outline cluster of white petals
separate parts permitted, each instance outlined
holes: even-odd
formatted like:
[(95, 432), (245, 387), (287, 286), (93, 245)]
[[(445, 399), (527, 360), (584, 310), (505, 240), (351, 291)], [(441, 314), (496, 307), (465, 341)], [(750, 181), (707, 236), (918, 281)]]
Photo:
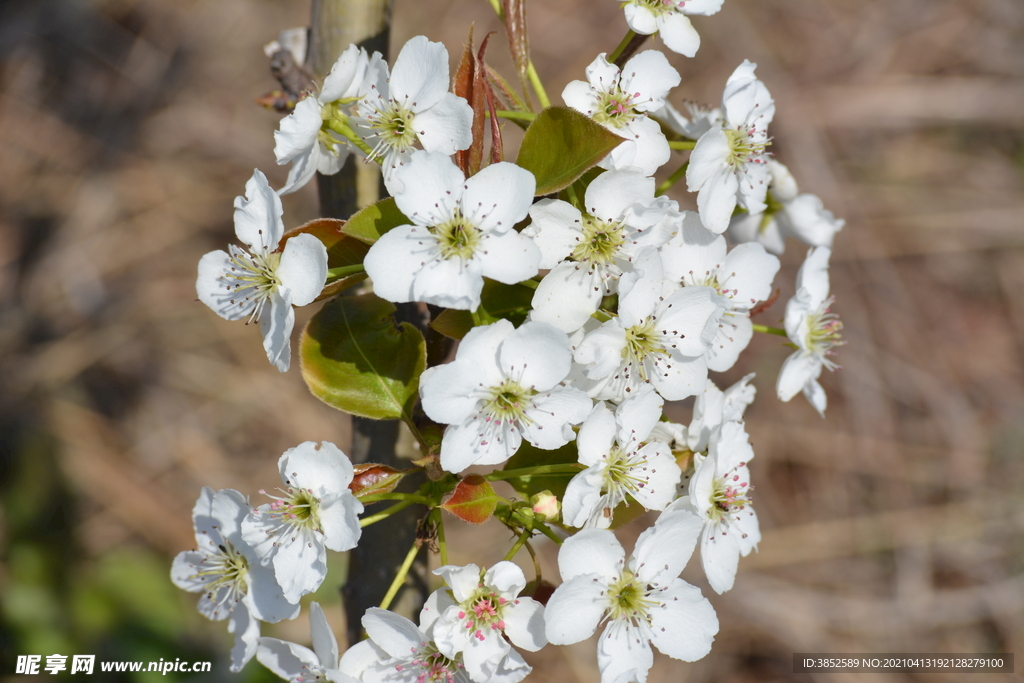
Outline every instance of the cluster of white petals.
[[(597, 653), (602, 683), (646, 683), (655, 650), (691, 662), (708, 654), (719, 626), (715, 611), (699, 589), (678, 578), (699, 541), (702, 569), (718, 594), (733, 588), (740, 558), (757, 549), (761, 536), (749, 466), (754, 454), (742, 417), (754, 398), (753, 373), (721, 391), (708, 374), (732, 369), (756, 332), (784, 333), (750, 320), (778, 298), (775, 281), (787, 235), (811, 246), (785, 310), (785, 334), (795, 349), (779, 372), (775, 393), (785, 402), (801, 391), (822, 415), (827, 402), (818, 378), (841, 341), (842, 324), (832, 311), (828, 267), (834, 236), (843, 226), (814, 195), (798, 193), (794, 177), (767, 153), (775, 103), (747, 60), (728, 77), (719, 108), (687, 103), (685, 116), (667, 100), (681, 78), (662, 53), (651, 49), (630, 58), (621, 69), (601, 54), (561, 93), (566, 104), (624, 139), (603, 159), (566, 172), (560, 193), (535, 197), (551, 179), (497, 158), (470, 176), (451, 157), (473, 144), (473, 108), (449, 90), (448, 51), (421, 35), (407, 42), (392, 66), (354, 45), (345, 50), (318, 91), (302, 98), (274, 135), (277, 162), (291, 165), (286, 184), (276, 193), (258, 169), (235, 202), (235, 232), (243, 244), (202, 256), (196, 287), (199, 298), (224, 319), (259, 321), (268, 358), (281, 372), (289, 369), (294, 307), (314, 303), (331, 279), (360, 271), (347, 262), (328, 271), (328, 250), (316, 236), (296, 230), (286, 241), (280, 198), (320, 174), (336, 173), (351, 153), (382, 166), (384, 182), (404, 220), (383, 225), (362, 262), (375, 296), (394, 303), (416, 303), (424, 316), (453, 310), (435, 330), (459, 339), (448, 359), (411, 379), (420, 399), (407, 420), (424, 453), (414, 464), (432, 479), (415, 494), (361, 490), (349, 458), (333, 443), (308, 441), (286, 451), (278, 462), (283, 486), (256, 508), (238, 491), (203, 489), (193, 514), (198, 547), (175, 558), (171, 579), (185, 590), (203, 593), (198, 610), (210, 619), (229, 619), (234, 671), (254, 657), (284, 680), (377, 683), (518, 683), (532, 670), (520, 652), (580, 642), (601, 630)], [(435, 519), (455, 496), (450, 485), (469, 467), (503, 467), (506, 471), (474, 475), (493, 514), (520, 538), (505, 560), (491, 566), (446, 564), (434, 572), (445, 584), (429, 596), (416, 624), (385, 609), (370, 608), (360, 621), (368, 637), (341, 652), (320, 604), (309, 605), (311, 647), (260, 635), (259, 622), (296, 618), (301, 597), (318, 589), (327, 574), (326, 552), (355, 548), (363, 528), (411, 504), (426, 504), (440, 544), (445, 535)], [(692, 58), (701, 42), (688, 17), (718, 13), (724, 0), (627, 0), (621, 3), (631, 32), (660, 35), (669, 49)], [(510, 561), (536, 532), (557, 539), (551, 524), (570, 534), (557, 553), (561, 582), (545, 605), (530, 596), (525, 572)], [(691, 149), (685, 177), (698, 211), (684, 210), (664, 192), (684, 174), (681, 166), (659, 187), (653, 177), (677, 149)], [(660, 512), (628, 557), (610, 528), (644, 511)], [(695, 397), (689, 424), (666, 421), (665, 402)], [(363, 503), (387, 498), (402, 502), (360, 522)], [(500, 499), (487, 482), (505, 478), (523, 498)], [(530, 477), (562, 477), (556, 491), (537, 491)], [(526, 119), (533, 115), (492, 109), (490, 115)], [(574, 114), (573, 121), (603, 135), (594, 124)], [(403, 572), (384, 601), (389, 605)]]

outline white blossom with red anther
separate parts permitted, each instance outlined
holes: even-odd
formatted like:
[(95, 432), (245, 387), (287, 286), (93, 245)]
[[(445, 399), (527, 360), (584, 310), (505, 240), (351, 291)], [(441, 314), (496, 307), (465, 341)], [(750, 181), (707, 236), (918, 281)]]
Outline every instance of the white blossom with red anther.
[[(432, 635), (439, 616), (453, 604), (451, 596), (445, 591), (435, 591), (428, 599), (420, 615), (420, 623), (418, 627), (406, 618), (385, 610), (370, 608), (361, 619), (368, 638), (349, 648), (341, 658), (340, 669), (366, 683), (469, 683), (473, 680), (466, 669), (461, 652), (452, 659), (444, 655)], [(474, 683), (519, 683), (532, 669), (515, 650), (510, 650), (508, 657), (501, 661), (491, 677)]]
[(674, 499), (681, 472), (667, 444), (651, 439), (650, 435), (662, 412), (663, 401), (650, 386), (644, 386), (627, 399), (613, 412), (603, 403), (599, 403), (581, 427), (577, 440), (579, 462), (588, 467), (570, 480), (562, 502), (563, 521), (570, 526), (606, 528), (610, 525), (615, 507), (629, 498), (647, 509), (664, 510)]
[(652, 174), (671, 157), (669, 145), (657, 122), (646, 114), (661, 108), (669, 91), (680, 83), (680, 76), (661, 52), (650, 50), (634, 56), (621, 69), (607, 61), (603, 52), (586, 68), (587, 81), (572, 81), (565, 88), (561, 96), (567, 105), (583, 113), (625, 140), (609, 153), (599, 164), (602, 168), (613, 169), (639, 168), (646, 176)]
[(281, 198), (271, 189), (263, 172), (256, 170), (246, 185), (246, 196), (235, 198), (234, 224), (237, 238), (249, 247), (247, 251), (231, 244), (228, 252), (220, 250), (207, 253), (199, 262), (196, 289), (198, 298), (221, 317), (230, 320), (246, 319), (250, 322), (259, 322), (268, 359), (283, 373), (290, 366), (290, 337), (295, 321), (293, 307), (309, 304), (321, 293), (327, 277), (327, 252), (322, 242), (311, 234), (299, 234), (289, 238), (282, 252), (277, 249), (284, 232)]
[(502, 561), (484, 572), (475, 563), (461, 567), (449, 565), (433, 571), (437, 575), (443, 577), (449, 588), (440, 590), (450, 593), (456, 603), (446, 609), (434, 624), (432, 633), (439, 650), (446, 656), (453, 659), (461, 652), (467, 673), (475, 681), (486, 681), (493, 677), (510, 653), (512, 645), (530, 651), (540, 650), (547, 643), (544, 633), (543, 606), (532, 598), (519, 595), (527, 583), (522, 570), (512, 562)]
[(236, 490), (226, 489), (215, 492), (210, 487), (204, 487), (192, 511), (197, 544), (196, 550), (179, 553), (172, 563), (171, 578), (175, 585), (187, 591), (204, 593), (198, 604), (198, 611), (211, 620), (230, 619), (228, 629), (236, 638), (231, 653), (231, 671), (239, 671), (256, 653), (260, 630), (259, 621), (275, 622), (296, 617), (300, 608), (286, 600), (272, 570), (261, 565), (255, 552), (242, 538), (241, 523), (250, 510), (243, 495)]
[(726, 235), (734, 242), (759, 242), (771, 253), (780, 254), (784, 253), (786, 236), (791, 236), (809, 246), (822, 246), (831, 248), (836, 233), (844, 227), (846, 221), (835, 217), (833, 213), (824, 208), (822, 201), (816, 195), (798, 192), (796, 180), (785, 166), (773, 159), (769, 159), (768, 166), (771, 178), (768, 190), (766, 211), (762, 213), (737, 213), (732, 218)]
[(719, 235), (724, 232), (737, 205), (751, 213), (760, 213), (766, 209), (765, 200), (769, 178), (767, 146), (771, 143), (766, 130), (775, 113), (775, 105), (766, 87), (753, 75), (757, 65), (745, 60), (728, 79), (723, 93), (721, 125), (713, 127), (699, 138), (690, 157), (686, 175), (689, 192), (698, 192), (697, 203), (701, 220), (707, 229)]
[(374, 157), (381, 163), (385, 185), (392, 195), (399, 193), (403, 187), (403, 181), (396, 177), (396, 171), (409, 161), (417, 142), (428, 152), (436, 152), (447, 156), (468, 148), (472, 141), (472, 109), (466, 100), (449, 92), (449, 72), (448, 53), (443, 43), (429, 41), (425, 36), (416, 36), (405, 44), (396, 59), (390, 74), (386, 63), (381, 62), (380, 68), (367, 71), (368, 82), (360, 89), (364, 94), (356, 106), (357, 115), (350, 119), (355, 132), (372, 148)]
[(326, 680), (336, 683), (358, 683), (357, 679), (339, 670), (339, 650), (337, 641), (328, 623), (322, 608), (317, 602), (311, 602), (309, 611), (310, 631), (313, 649), (278, 639), (266, 637), (260, 638), (257, 654), (258, 661), (275, 674), (288, 681), (295, 683), (309, 683)]
[(516, 330), (507, 319), (492, 324), (474, 328), (463, 338), (453, 362), (427, 369), (422, 375), (420, 387), (423, 409), (431, 419), (447, 425), (441, 445), (440, 466), (450, 472), (459, 472), (474, 464), (493, 465), (505, 462), (519, 449), (523, 439), (544, 450), (557, 449), (576, 438), (572, 427), (585, 419), (594, 403), (579, 389), (560, 385), (571, 369), (571, 351), (566, 333), (544, 322), (526, 322)]
[(547, 322), (568, 333), (574, 332), (584, 325), (599, 307), (603, 297), (618, 291), (618, 281), (622, 274), (632, 270), (631, 261), (637, 250), (645, 246), (657, 247), (668, 241), (677, 228), (679, 216), (677, 203), (663, 196), (655, 197), (655, 181), (638, 170), (602, 172), (587, 188), (584, 199), (585, 213), (562, 200), (541, 200), (530, 208), (531, 223), (521, 234), (533, 237), (541, 252), (540, 269), (551, 269), (538, 286), (532, 301), (531, 319)]
[(715, 334), (705, 355), (709, 369), (718, 373), (730, 369), (753, 337), (753, 326), (750, 320), (750, 312), (759, 302), (771, 296), (773, 280), (780, 267), (779, 258), (767, 253), (764, 247), (757, 243), (742, 244), (727, 252), (726, 238), (710, 232), (704, 228), (697, 214), (687, 211), (684, 215), (682, 228), (661, 250), (665, 279), (685, 286), (703, 286), (715, 288), (725, 306), (718, 318)]
[(783, 364), (777, 382), (777, 392), (780, 400), (787, 401), (801, 391), (816, 410), (823, 416), (827, 405), (827, 396), (817, 380), (823, 367), (834, 370), (839, 366), (831, 359), (836, 347), (844, 343), (841, 337), (842, 321), (830, 310), (835, 298), (830, 295), (828, 266), (831, 250), (825, 247), (817, 247), (810, 250), (797, 275), (797, 291), (787, 304), (785, 318), (786, 334), (797, 349)]
[(751, 485), (748, 464), (754, 455), (742, 422), (729, 422), (722, 425), (711, 440), (707, 457), (700, 459), (689, 485), (689, 494), (671, 505), (669, 510), (686, 509), (695, 511), (704, 524), (701, 533), (701, 556), (702, 566), (712, 587), (720, 594), (733, 587), (739, 558), (755, 550), (760, 539), (759, 522), (750, 500)]
[(319, 587), (326, 574), (326, 548), (338, 552), (351, 549), (357, 545), (361, 532), (358, 516), (364, 508), (348, 488), (353, 476), (353, 467), (347, 456), (333, 444), (325, 441), (318, 445), (310, 440), (286, 451), (279, 460), (279, 471), (286, 488), (280, 488), (272, 503), (262, 505), (252, 511), (242, 523), (242, 536), (254, 549), (263, 565), (272, 565), (277, 579), (287, 599), (292, 602)]
[(604, 624), (597, 651), (602, 683), (646, 682), (648, 672), (653, 663), (652, 645), (665, 655), (685, 661), (694, 661), (707, 655), (720, 625), (714, 610), (699, 589), (677, 578), (692, 553), (701, 529), (701, 521), (690, 511), (672, 511), (663, 514), (656, 525), (647, 529), (639, 536), (632, 555), (627, 561), (622, 547), (610, 530), (584, 529), (565, 541), (559, 550), (558, 565), (563, 582), (550, 598), (545, 609), (546, 632), (549, 642), (558, 645), (577, 643), (588, 638)]
[(687, 15), (713, 15), (719, 11), (724, 0), (629, 0), (623, 3), (617, 0), (622, 4), (628, 26), (635, 33), (649, 35), (658, 32), (666, 46), (673, 51), (688, 57), (694, 57), (700, 45), (700, 38)]
[(660, 256), (654, 247), (643, 247), (634, 260), (635, 273), (620, 288), (618, 314), (587, 335), (576, 347), (573, 359), (585, 368), (586, 381), (576, 383), (593, 398), (619, 402), (645, 384), (651, 384), (665, 400), (680, 400), (703, 392), (707, 379), (706, 354), (717, 332), (716, 322), (725, 309), (726, 300), (711, 287), (701, 286), (679, 287), (665, 280)]

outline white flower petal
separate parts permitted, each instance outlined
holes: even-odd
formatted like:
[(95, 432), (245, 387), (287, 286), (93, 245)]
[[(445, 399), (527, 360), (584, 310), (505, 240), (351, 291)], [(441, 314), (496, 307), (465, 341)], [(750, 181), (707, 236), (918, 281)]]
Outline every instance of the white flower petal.
[(416, 36), (408, 41), (403, 47), (394, 63), (389, 84), (391, 98), (406, 106), (410, 106), (418, 113), (435, 105), (448, 90), (449, 74), (449, 60), (448, 53), (443, 43), (429, 41), (425, 36)]
[(379, 297), (392, 302), (408, 302), (414, 300), (413, 285), (423, 263), (438, 258), (440, 253), (435, 239), (425, 227), (407, 225), (394, 228), (383, 235), (371, 247), (364, 259), (364, 268), (373, 282), (374, 292)]
[(412, 124), (416, 130), (417, 136), (425, 151), (449, 155), (468, 148), (472, 142), (472, 109), (466, 100), (450, 93), (444, 92), (436, 104), (424, 111), (417, 113)]
[(287, 681), (291, 681), (307, 672), (309, 668), (319, 668), (319, 660), (313, 651), (303, 646), (273, 638), (264, 637), (259, 639), (259, 645), (256, 655), (259, 662), (269, 670)]
[(479, 263), (480, 272), (484, 276), (505, 284), (515, 284), (531, 278), (537, 274), (541, 253), (531, 239), (513, 230), (502, 233), (485, 233), (474, 259)]
[(250, 317), (256, 306), (255, 289), (251, 287), (234, 289), (238, 281), (226, 276), (232, 271), (234, 265), (229, 254), (221, 249), (205, 254), (199, 261), (196, 288), (197, 297), (220, 317), (229, 320), (238, 320)]
[(621, 620), (614, 620), (607, 625), (598, 642), (598, 665), (601, 671), (601, 683), (646, 683), (647, 675), (653, 663), (653, 653), (647, 636), (638, 628)]
[(236, 234), (240, 241), (249, 246), (251, 253), (269, 253), (276, 249), (284, 231), (282, 219), (283, 210), (280, 198), (270, 187), (266, 178), (262, 172), (257, 169), (246, 184), (245, 197), (236, 197), (234, 201), (234, 221)]
[(789, 401), (809, 383), (816, 380), (822, 370), (822, 363), (820, 359), (809, 353), (798, 351), (789, 356), (783, 364), (779, 374), (776, 387), (778, 396), (782, 401)]
[(339, 651), (336, 639), (327, 621), (322, 608), (317, 602), (310, 602), (310, 630), (313, 650), (322, 666), (326, 668), (336, 669), (338, 665)]
[(358, 543), (361, 533), (358, 516), (363, 512), (364, 506), (347, 489), (338, 494), (333, 494), (322, 498), (319, 514), (325, 546), (333, 551), (342, 552), (354, 548)]
[(308, 233), (302, 233), (292, 237), (286, 242), (277, 271), (278, 278), (283, 286), (287, 287), (291, 294), (291, 304), (297, 306), (303, 306), (313, 302), (323, 289), (327, 275), (328, 257), (326, 247), (319, 239)]
[(545, 632), (546, 626), (544, 615), (545, 610), (543, 605), (528, 597), (519, 597), (513, 604), (506, 607), (503, 613), (505, 624), (505, 633), (517, 647), (533, 652), (540, 650), (548, 643)]
[(683, 661), (696, 661), (709, 653), (719, 628), (717, 616), (709, 601), (702, 596), (699, 589), (677, 579), (668, 586), (659, 596), (666, 608), (651, 610), (651, 623), (652, 643), (661, 653)]
[(604, 289), (601, 274), (584, 263), (565, 261), (551, 270), (540, 282), (535, 292), (532, 302), (532, 319), (549, 323), (566, 332), (574, 332), (584, 325), (593, 313), (597, 310), (604, 295)]
[[(578, 576), (561, 584), (550, 598), (544, 611), (545, 633), (548, 642), (555, 645), (565, 645), (579, 642), (593, 635), (608, 606), (607, 597), (603, 595), (606, 585), (598, 581), (593, 581), (591, 576)], [(579, 533), (593, 532), (597, 530), (585, 530)], [(564, 548), (558, 555), (564, 555)]]
[(401, 191), (394, 193), (396, 204), (403, 214), (419, 225), (434, 226), (450, 219), (458, 202), (462, 195), (465, 178), (462, 172), (451, 160), (447, 154), (418, 151), (411, 155), (409, 163), (396, 171), (396, 177), (405, 185)]
[(647, 199), (653, 199), (655, 187), (655, 180), (636, 170), (620, 170), (605, 172), (595, 178), (586, 191), (585, 198), (586, 209), (591, 215), (607, 221), (618, 221), (634, 203)]
[(424, 635), (411, 621), (392, 612), (376, 608), (369, 608), (362, 618), (361, 622), (369, 637), (376, 645), (393, 657), (400, 659), (407, 658), (411, 652), (418, 651), (422, 646)]
[(260, 326), (263, 337), (263, 345), (269, 361), (281, 372), (286, 372), (290, 365), (290, 338), (295, 319), (294, 311), (289, 300), (284, 298), (280, 287), (270, 295), (269, 300), (265, 306), (270, 311), (264, 310), (260, 317)]
[(596, 575), (603, 581), (612, 581), (621, 574), (625, 553), (612, 531), (592, 529), (584, 529), (565, 541), (559, 550), (558, 559), (559, 570), (562, 580), (567, 582), (576, 577)]
[(502, 162), (485, 167), (477, 174), (466, 180), (462, 200), (462, 214), (483, 231), (505, 232), (511, 229), (528, 215), (536, 187), (536, 182), (532, 173), (512, 163)]
[(545, 322), (532, 321), (526, 323), (505, 338), (500, 350), (499, 361), (504, 374), (514, 378), (521, 386), (532, 388), (540, 392), (547, 391), (562, 381), (571, 369), (572, 354), (566, 333)]
[(318, 444), (312, 441), (307, 441), (286, 451), (279, 460), (279, 472), (283, 481), (289, 486), (308, 489), (319, 495), (347, 491), (354, 475), (353, 465), (346, 455), (333, 443), (325, 441)]
[(683, 14), (675, 12), (660, 16), (657, 22), (660, 35), (666, 46), (672, 51), (687, 57), (694, 57), (700, 46), (700, 38), (689, 19)]

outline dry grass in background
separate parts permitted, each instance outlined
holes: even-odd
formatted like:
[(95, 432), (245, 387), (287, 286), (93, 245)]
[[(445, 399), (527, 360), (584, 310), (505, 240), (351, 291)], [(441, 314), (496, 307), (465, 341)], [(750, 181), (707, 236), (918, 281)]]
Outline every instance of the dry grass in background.
[[(824, 421), (799, 397), (785, 406), (774, 397), (774, 379), (787, 350), (774, 338), (757, 338), (742, 367), (717, 379), (724, 387), (753, 366), (759, 394), (747, 417), (756, 456), (752, 469), (764, 536), (759, 553), (742, 561), (735, 590), (717, 597), (691, 566), (684, 577), (705, 588), (723, 624), (711, 656), (693, 665), (658, 657), (649, 681), (854, 681), (850, 674), (791, 674), (792, 652), (1014, 652), (1024, 657), (1024, 190), (1024, 5), (1014, 0), (728, 0), (719, 16), (695, 20), (704, 42), (695, 60), (672, 56), (684, 79), (677, 95), (714, 103), (730, 71), (744, 58), (752, 59), (777, 102), (773, 149), (801, 183), (848, 223), (837, 239), (831, 279), (849, 344), (839, 352), (843, 370), (823, 379), (831, 403)], [(0, 535), (6, 546), (0, 571), (8, 648), (30, 631), (67, 628), (60, 597), (42, 617), (31, 605), (18, 544), (50, 539), (88, 567), (127, 548), (156, 552), (161, 564), (193, 544), (188, 514), (202, 484), (250, 493), (275, 482), (278, 455), (301, 440), (347, 441), (347, 421), (308, 395), (296, 370), (282, 377), (267, 364), (255, 329), (222, 321), (194, 299), (195, 265), (202, 254), (233, 239), (231, 201), (257, 166), (280, 186), (286, 171), (274, 165), (271, 134), (278, 119), (251, 101), (273, 87), (260, 46), (284, 28), (306, 23), (308, 2), (257, 0), (29, 0), (0, 7), (0, 453), (6, 469)], [(550, 0), (529, 5), (534, 60), (554, 96), (600, 51), (615, 47), (625, 28), (616, 2)], [(396, 0), (394, 45), (420, 32), (457, 50), (472, 19), (479, 35), (498, 26), (484, 0)], [(597, 681), (592, 642), (535, 655), (536, 680)], [(977, 680), (995, 683), (1012, 675), (856, 674), (861, 683)], [(316, 197), (308, 188), (285, 202), (286, 225), (313, 218)], [(791, 242), (779, 280), (785, 302), (804, 251)], [(278, 631), (303, 641), (305, 619)], [(499, 39), (490, 48), (499, 67), (509, 63)], [(780, 302), (760, 318), (771, 325), (783, 315)], [(226, 652), (227, 640), (218, 623), (209, 632)], [(488, 526), (474, 539), (481, 544), (502, 532)], [(545, 570), (557, 576), (548, 552)]]

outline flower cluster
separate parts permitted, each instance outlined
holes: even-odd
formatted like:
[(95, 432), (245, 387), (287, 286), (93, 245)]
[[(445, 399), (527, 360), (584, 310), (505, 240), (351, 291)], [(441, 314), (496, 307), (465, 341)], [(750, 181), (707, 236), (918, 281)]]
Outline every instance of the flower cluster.
[[(719, 107), (688, 104), (688, 118), (669, 102), (681, 76), (659, 50), (621, 55), (637, 36), (659, 33), (669, 49), (692, 58), (700, 42), (688, 16), (716, 14), (723, 0), (631, 0), (622, 4), (630, 32), (614, 54), (601, 53), (561, 95), (567, 107), (534, 112), (488, 78), (456, 78), (456, 93), (449, 92), (448, 52), (421, 35), (406, 43), (391, 69), (379, 55), (348, 47), (318, 90), (298, 102), (275, 135), (277, 163), (292, 165), (285, 186), (275, 193), (258, 170), (235, 205), (235, 230), (248, 251), (234, 246), (202, 257), (197, 284), (199, 298), (224, 318), (259, 320), (268, 357), (282, 372), (288, 368), (295, 306), (332, 295), (351, 273), (369, 278), (372, 292), (331, 302), (336, 314), (315, 316), (303, 345), (303, 374), (313, 392), (335, 407), (365, 417), (402, 417), (423, 452), (409, 471), (386, 470), (355, 483), (353, 465), (333, 444), (305, 442), (280, 457), (282, 487), (255, 509), (237, 491), (204, 489), (194, 512), (198, 549), (178, 556), (171, 577), (181, 588), (204, 593), (199, 610), (211, 619), (231, 618), (234, 670), (253, 657), (286, 680), (516, 683), (531, 671), (521, 652), (579, 642), (602, 628), (597, 655), (603, 683), (646, 680), (656, 651), (689, 662), (707, 655), (720, 625), (710, 601), (679, 576), (697, 545), (706, 581), (717, 594), (732, 589), (741, 557), (756, 549), (760, 538), (749, 465), (755, 455), (742, 416), (755, 397), (752, 373), (723, 392), (710, 377), (735, 367), (757, 331), (786, 336), (795, 350), (780, 369), (776, 394), (785, 402), (800, 392), (824, 415), (826, 394), (817, 380), (843, 339), (829, 290), (828, 266), (834, 235), (842, 226), (814, 195), (798, 194), (794, 178), (770, 153), (774, 100), (746, 60), (727, 79)], [(295, 618), (300, 599), (324, 582), (326, 550), (344, 551), (358, 544), (363, 527), (414, 503), (427, 507), (426, 534), (438, 528), (441, 586), (429, 596), (416, 624), (385, 609), (394, 593), (361, 618), (368, 638), (341, 652), (319, 604), (309, 607), (312, 648), (259, 635), (259, 622)], [(378, 165), (391, 198), (355, 215), (335, 232), (361, 244), (361, 262), (338, 264), (316, 230), (284, 231), (280, 198), (319, 174), (335, 174), (350, 154)], [(506, 557), (493, 564), (448, 565), (442, 524), (447, 513), (476, 524), (494, 517), (518, 538)], [(772, 305), (787, 234), (811, 246), (785, 310), (784, 330), (751, 319)], [(558, 542), (561, 583), (550, 595), (511, 561), (539, 533)], [(500, 126), (491, 126), (491, 163), (482, 166), (484, 116), (545, 123), (529, 130), (517, 164), (501, 160)], [(658, 513), (628, 557), (611, 530), (647, 512)], [(388, 321), (388, 303), (420, 303), (430, 328)], [(459, 342), (449, 361), (425, 367), (424, 335)], [(414, 494), (395, 492), (397, 481), (413, 470), (424, 470), (431, 480)], [(694, 398), (689, 424), (667, 421), (664, 404)], [(697, 210), (684, 209), (665, 193), (684, 176)], [(691, 153), (660, 186), (653, 177), (681, 149)], [(361, 330), (354, 301), (371, 302), (373, 331)], [(502, 499), (489, 482), (506, 479), (523, 498)], [(401, 501), (360, 521), (363, 502)], [(556, 146), (569, 138), (591, 147), (586, 154)], [(484, 91), (471, 105), (463, 96), (468, 80)]]

